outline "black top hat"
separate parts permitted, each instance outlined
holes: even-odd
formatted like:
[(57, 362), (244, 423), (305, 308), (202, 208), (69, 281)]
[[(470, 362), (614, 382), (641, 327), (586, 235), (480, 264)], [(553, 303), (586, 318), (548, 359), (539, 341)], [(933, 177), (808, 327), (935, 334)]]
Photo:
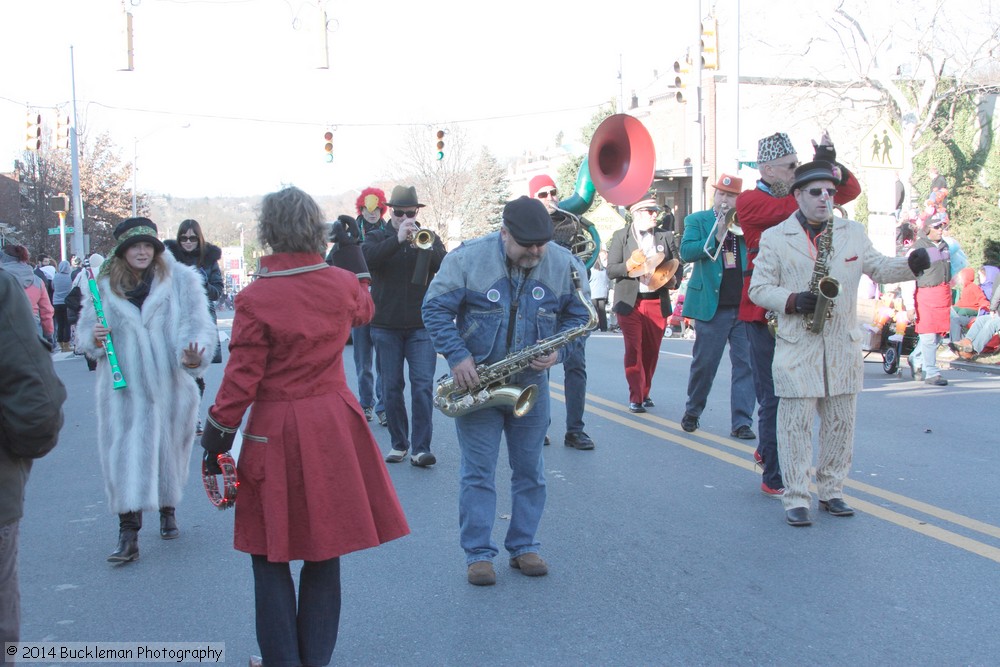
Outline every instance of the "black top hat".
[(829, 180), (836, 186), (840, 180), (839, 176), (835, 172), (835, 167), (832, 163), (821, 160), (806, 163), (797, 168), (794, 173), (794, 181), (791, 187), (792, 192), (811, 182), (821, 180)]
[(148, 242), (152, 244), (157, 255), (164, 251), (164, 244), (157, 238), (157, 227), (150, 219), (142, 217), (128, 218), (117, 225), (114, 231), (114, 236), (117, 242), (114, 252), (115, 256), (121, 258), (129, 247), (139, 242)]
[(398, 185), (393, 188), (388, 204), (391, 207), (424, 207), (425, 205), (418, 202), (418, 200), (415, 186), (404, 186)]

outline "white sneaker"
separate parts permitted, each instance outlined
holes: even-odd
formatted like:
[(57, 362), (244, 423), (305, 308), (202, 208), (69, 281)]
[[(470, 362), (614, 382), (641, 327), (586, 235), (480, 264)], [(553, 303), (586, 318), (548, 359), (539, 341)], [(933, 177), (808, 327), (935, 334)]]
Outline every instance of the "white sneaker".
[(410, 461), (412, 466), (421, 467), (428, 467), (434, 465), (436, 462), (436, 458), (431, 452), (424, 452), (411, 456)]
[(390, 454), (386, 457), (385, 461), (389, 463), (397, 463), (402, 461), (406, 458), (407, 450), (391, 449)]

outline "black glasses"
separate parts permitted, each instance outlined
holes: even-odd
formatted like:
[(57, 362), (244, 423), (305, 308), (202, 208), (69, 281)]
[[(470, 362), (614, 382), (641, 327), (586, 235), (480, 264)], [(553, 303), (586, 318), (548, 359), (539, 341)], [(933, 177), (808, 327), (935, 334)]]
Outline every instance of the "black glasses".
[(830, 198), (834, 197), (836, 193), (836, 189), (832, 188), (811, 188), (807, 190), (808, 194), (814, 197), (820, 197), (823, 193), (827, 194)]
[(417, 210), (405, 210), (394, 208), (392, 212), (394, 216), (402, 218), (401, 217), (413, 218), (417, 215)]
[(195, 235), (183, 235), (179, 237), (181, 241), (192, 242), (197, 242), (199, 238)]
[(794, 161), (783, 166), (786, 168), (790, 170), (794, 170), (795, 169), (799, 166), (799, 162), (795, 161)]
[(545, 199), (549, 197), (557, 197), (558, 195), (557, 190), (553, 190), (549, 191), (542, 191), (537, 194), (537, 198), (541, 199)]

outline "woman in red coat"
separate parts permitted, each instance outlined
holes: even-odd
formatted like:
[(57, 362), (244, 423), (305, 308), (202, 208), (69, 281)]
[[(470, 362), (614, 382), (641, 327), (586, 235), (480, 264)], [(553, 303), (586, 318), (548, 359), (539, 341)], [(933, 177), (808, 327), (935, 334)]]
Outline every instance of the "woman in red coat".
[[(327, 265), (322, 256), (328, 233), (323, 214), (311, 196), (292, 186), (263, 198), (257, 236), (274, 254), (262, 258), (258, 279), (237, 295), (228, 364), (202, 439), (210, 472), (217, 472), (216, 455), (228, 450), (248, 408), (238, 466), (240, 485), (235, 520), (235, 549), (251, 554), (255, 586), (257, 638), (265, 665), (328, 665), (336, 642), (340, 607), (339, 556), (407, 535), (408, 526), (363, 411), (346, 382), (342, 354), (351, 329), (369, 322), (374, 310), (363, 260), (353, 272)], [(361, 258), (356, 235), (342, 229), (343, 254)], [(291, 560), (303, 560), (298, 599), (288, 565)]]

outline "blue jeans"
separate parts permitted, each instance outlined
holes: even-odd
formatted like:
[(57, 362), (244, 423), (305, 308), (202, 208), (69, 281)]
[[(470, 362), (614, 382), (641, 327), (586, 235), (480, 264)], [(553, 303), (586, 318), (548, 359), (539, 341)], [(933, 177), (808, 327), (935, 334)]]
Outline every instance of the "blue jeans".
[(719, 308), (711, 320), (697, 320), (694, 346), (688, 385), (688, 398), (684, 411), (697, 417), (703, 412), (717, 372), (727, 341), (730, 347), (731, 373), (731, 427), (733, 431), (742, 426), (751, 426), (753, 422), (752, 414), (756, 399), (754, 383), (750, 361), (750, 346), (747, 323), (738, 320), (738, 306)]
[(585, 348), (587, 335), (573, 341), (564, 348), (564, 387), (566, 402), (566, 433), (579, 433), (583, 431), (584, 425), (583, 417), (585, 405), (587, 385), (586, 360), (586, 352)]
[(918, 341), (913, 351), (910, 356), (910, 359), (916, 369), (922, 368), (924, 373), (924, 378), (930, 378), (940, 374), (940, 370), (936, 365), (936, 352), (942, 338), (941, 334), (937, 333), (922, 333), (918, 335)]
[(509, 406), (487, 408), (456, 418), (456, 428), (461, 454), (459, 503), (460, 543), (466, 555), (466, 564), (493, 559), (500, 552), (492, 536), (496, 512), (497, 497), (495, 477), (502, 434), (506, 437), (509, 464), (511, 469), (511, 517), (504, 544), (511, 557), (538, 551), (540, 546), (535, 537), (543, 512), (546, 498), (543, 455), (543, 441), (550, 418), (548, 381), (546, 372), (533, 374), (531, 382), (538, 384), (538, 396), (533, 409), (523, 417), (515, 418)]
[(352, 328), (352, 344), (360, 404), (364, 408), (374, 408), (376, 412), (384, 412), (384, 404), (382, 398), (382, 381), (381, 374), (377, 372), (377, 361), (376, 365), (376, 373), (372, 373), (372, 364), (375, 352), (371, 335), (371, 326), (367, 324)]
[(766, 323), (752, 322), (746, 324), (750, 344), (752, 369), (758, 404), (758, 445), (757, 450), (764, 462), (762, 482), (772, 489), (783, 488), (779, 458), (777, 452), (777, 416), (779, 400), (774, 391), (772, 368), (775, 346), (775, 340), (770, 332)]
[(255, 589), (256, 633), (264, 664), (270, 667), (297, 667), (301, 665), (314, 665), (321, 666), (329, 664), (338, 636), (341, 601), (340, 566), (338, 558), (315, 562), (305, 561), (300, 573), (298, 600), (288, 562), (269, 562), (264, 555), (251, 555)]
[[(383, 380), (383, 398), (391, 441), (392, 449), (410, 451), (411, 455), (430, 452), (432, 432), (434, 377), (437, 355), (426, 328), (393, 329), (371, 326), (371, 334), (377, 353), (377, 366)], [(404, 362), (408, 365), (411, 389), (412, 433), (409, 424), (404, 395)]]

